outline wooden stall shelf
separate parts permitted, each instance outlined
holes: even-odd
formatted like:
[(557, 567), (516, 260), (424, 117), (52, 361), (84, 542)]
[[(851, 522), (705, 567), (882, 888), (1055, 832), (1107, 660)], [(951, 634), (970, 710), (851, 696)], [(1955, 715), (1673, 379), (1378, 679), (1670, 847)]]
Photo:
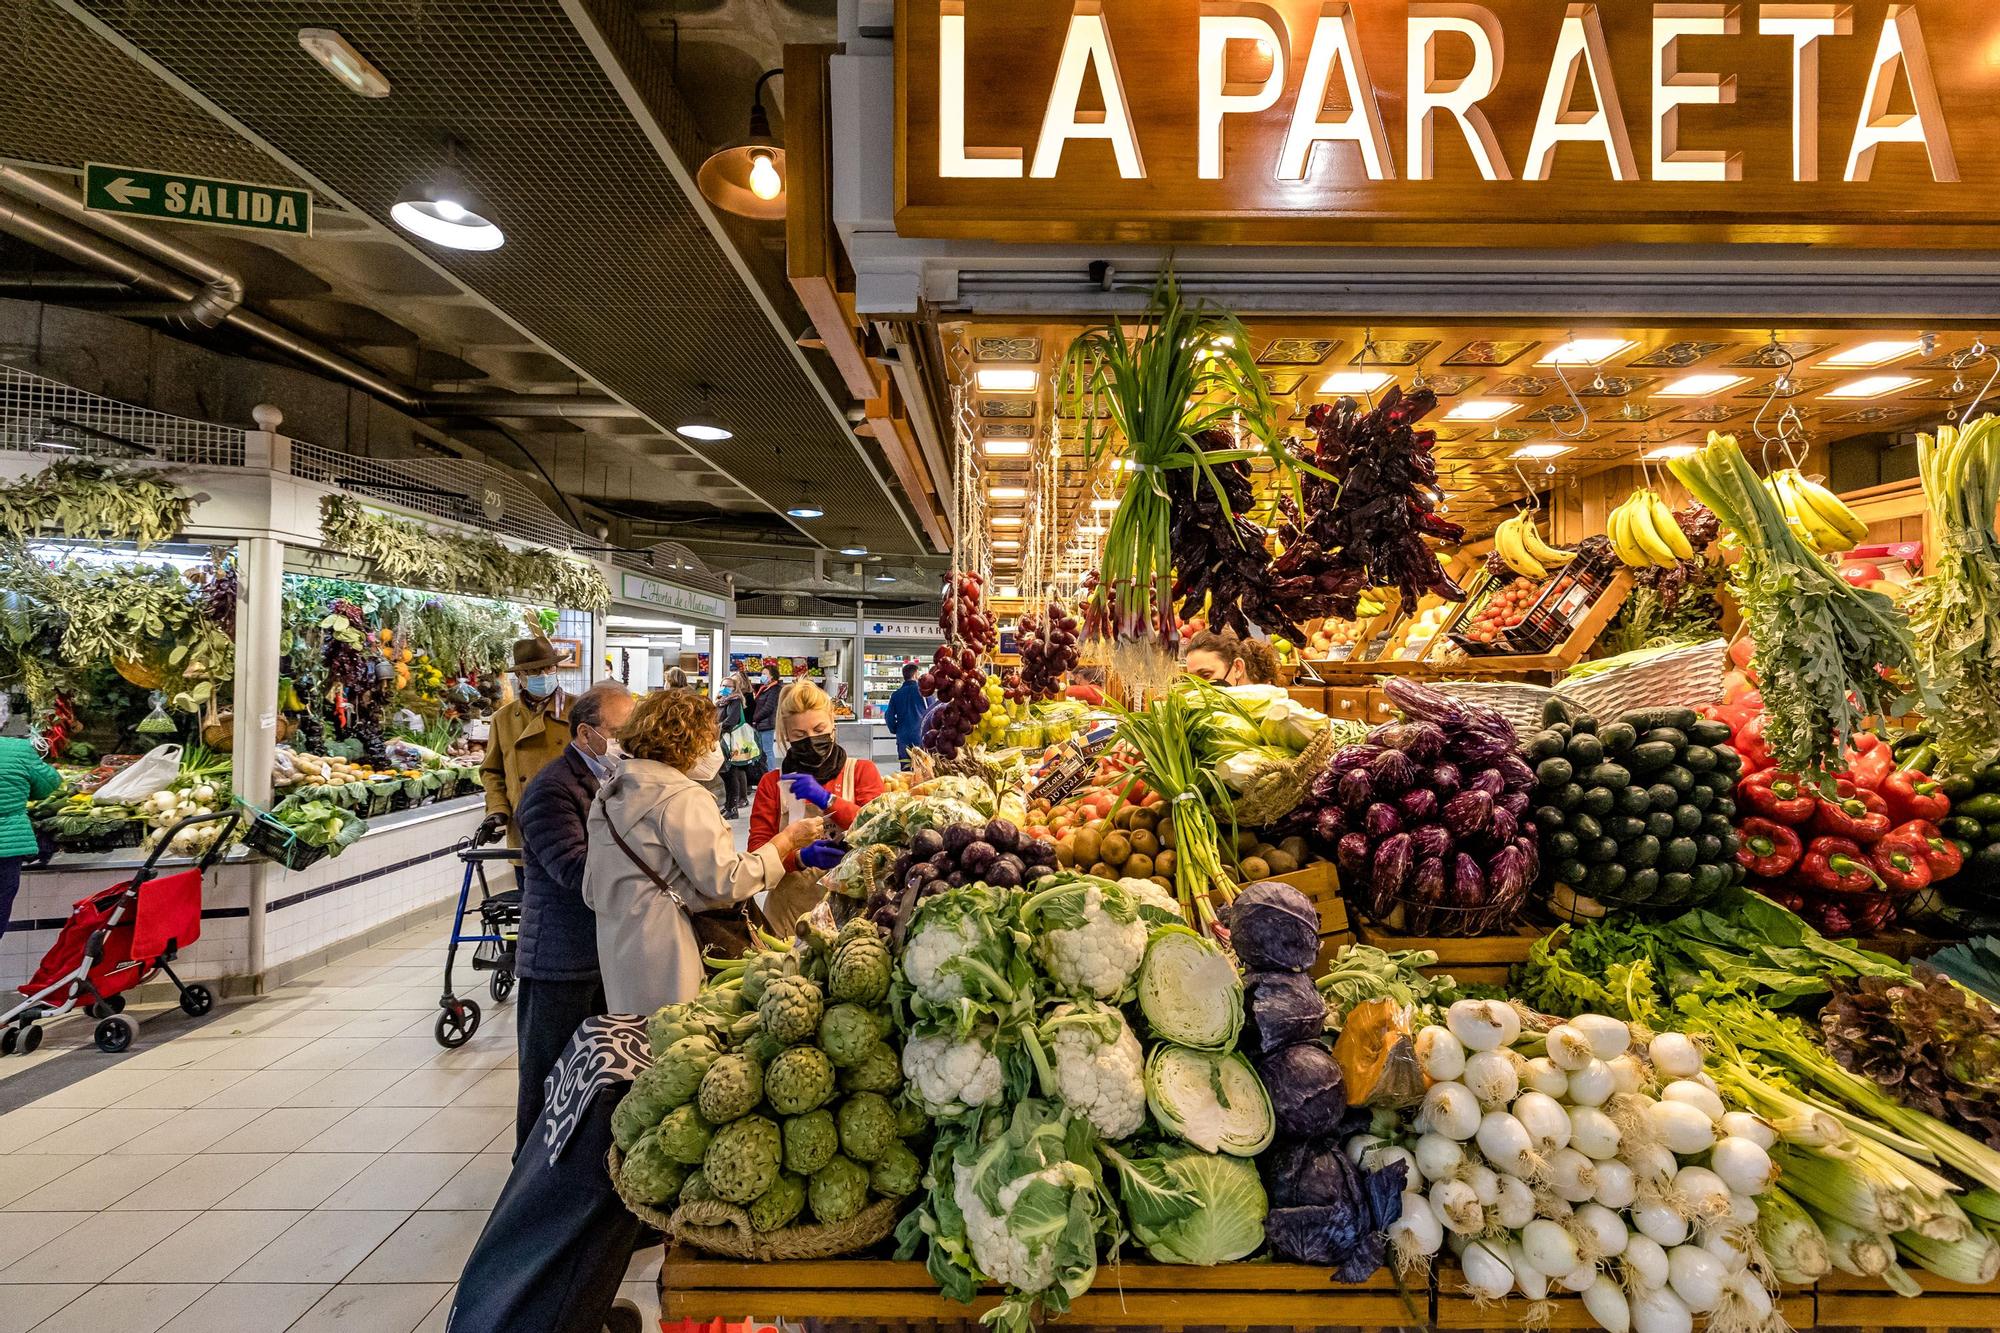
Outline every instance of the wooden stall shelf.
[[(1445, 1266), (1437, 1274), (1436, 1316), (1433, 1328), (1441, 1330), (1491, 1330), (1495, 1333), (1513, 1333), (1530, 1326), (1525, 1320), (1532, 1304), (1516, 1295), (1500, 1301), (1481, 1301), (1463, 1291), (1463, 1278), (1454, 1267)], [(1576, 1294), (1552, 1292), (1541, 1311), (1547, 1318), (1531, 1326), (1553, 1330), (1597, 1330), (1601, 1328)], [(1815, 1295), (1810, 1288), (1792, 1288), (1781, 1293), (1776, 1304), (1794, 1329), (1809, 1329), (1815, 1326)]]
[(1371, 724), (1394, 720), (1400, 712), (1385, 691), (1370, 688), (1365, 693), (1365, 702), (1363, 712), (1363, 719)]
[(1532, 946), (1547, 930), (1531, 924), (1521, 924), (1504, 934), (1458, 938), (1416, 937), (1398, 934), (1374, 923), (1361, 922), (1356, 925), (1358, 941), (1386, 951), (1427, 950), (1437, 953), (1439, 962), (1423, 970), (1432, 974), (1448, 974), (1463, 983), (1494, 984), (1504, 982), (1512, 965), (1525, 962)]
[(1818, 1326), (1867, 1329), (1902, 1328), (1993, 1329), (2000, 1326), (2000, 1287), (1963, 1285), (1911, 1267), (1907, 1269), (1923, 1288), (1923, 1295), (1911, 1299), (1895, 1294), (1880, 1279), (1833, 1272), (1817, 1283), (1817, 1318)]
[(1328, 692), (1325, 686), (1320, 684), (1287, 682), (1286, 688), (1289, 698), (1294, 702), (1321, 712), (1329, 711), (1326, 697)]
[(1368, 716), (1367, 707), (1371, 691), (1361, 687), (1346, 685), (1325, 687), (1325, 711), (1332, 718), (1365, 720)]

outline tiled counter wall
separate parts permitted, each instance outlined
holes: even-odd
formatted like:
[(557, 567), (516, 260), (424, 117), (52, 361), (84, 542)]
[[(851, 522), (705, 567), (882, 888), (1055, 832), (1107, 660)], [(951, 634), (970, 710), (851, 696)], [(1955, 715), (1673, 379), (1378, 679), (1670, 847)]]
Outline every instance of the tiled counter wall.
[[(33, 975), (78, 900), (127, 880), (133, 872), (129, 861), (108, 860), (101, 865), (30, 867), (24, 873), (7, 932), (0, 940), (0, 994), (9, 994)], [(202, 937), (185, 951), (175, 967), (185, 980), (213, 980), (247, 974), (250, 964), (250, 906), (257, 876), (263, 873), (263, 863), (218, 866), (211, 872), (203, 892)]]
[[(332, 948), (409, 914), (455, 897), (465, 869), (454, 853), (459, 840), (472, 834), (483, 817), (483, 801), (475, 797), (376, 821), (370, 833), (340, 855), (297, 873), (272, 869), (266, 888), (265, 927), (265, 966), (267, 973)], [(489, 877), (496, 891), (514, 886), (509, 869), (489, 867)]]

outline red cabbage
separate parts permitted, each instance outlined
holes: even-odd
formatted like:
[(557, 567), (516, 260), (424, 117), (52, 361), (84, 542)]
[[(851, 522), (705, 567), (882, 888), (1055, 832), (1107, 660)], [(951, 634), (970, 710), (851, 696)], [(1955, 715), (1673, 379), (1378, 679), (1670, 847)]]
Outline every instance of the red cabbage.
[(1341, 1067), (1327, 1046), (1316, 1040), (1296, 1042), (1256, 1058), (1257, 1071), (1270, 1096), (1279, 1132), (1286, 1136), (1304, 1138), (1328, 1133), (1338, 1125), (1347, 1107), (1344, 1078)]
[(1243, 967), (1253, 972), (1304, 973), (1319, 960), (1319, 914), (1305, 895), (1292, 886), (1267, 880), (1246, 887), (1227, 910), (1232, 945)]
[[(1295, 1043), (1313, 1040), (1325, 1029), (1326, 1003), (1304, 971), (1254, 972), (1245, 978), (1245, 1047), (1261, 1055)], [(1240, 945), (1240, 937), (1232, 936), (1232, 944)]]

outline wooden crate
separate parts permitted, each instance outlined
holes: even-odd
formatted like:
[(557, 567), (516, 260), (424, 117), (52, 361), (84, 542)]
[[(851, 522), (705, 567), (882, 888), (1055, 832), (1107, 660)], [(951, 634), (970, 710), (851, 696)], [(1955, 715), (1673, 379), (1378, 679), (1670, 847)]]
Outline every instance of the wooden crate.
[(1993, 1329), (2000, 1326), (2000, 1287), (1979, 1287), (1958, 1283), (1910, 1267), (1925, 1293), (1917, 1298), (1898, 1296), (1879, 1280), (1833, 1272), (1817, 1283), (1817, 1324), (1822, 1327), (1862, 1328)]
[(1512, 965), (1525, 962), (1532, 946), (1547, 931), (1534, 925), (1522, 924), (1505, 934), (1460, 938), (1415, 937), (1398, 934), (1372, 923), (1356, 922), (1356, 933), (1360, 942), (1388, 951), (1427, 949), (1436, 953), (1439, 961), (1424, 971), (1431, 973), (1447, 973), (1463, 983), (1496, 984), (1504, 982)]
[[(1272, 1263), (1235, 1263), (1208, 1268), (1172, 1266), (1130, 1260), (1100, 1267), (1094, 1286), (1062, 1316), (1038, 1321), (1038, 1325), (1066, 1329), (1156, 1329), (1355, 1326), (1379, 1328), (1425, 1324), (1430, 1318), (1429, 1290), (1421, 1284), (1404, 1297), (1386, 1272), (1354, 1287), (1332, 1284), (1324, 1268)], [(928, 1330), (965, 1325), (998, 1303), (997, 1293), (963, 1306), (942, 1296), (922, 1264), (863, 1258), (749, 1264), (710, 1259), (677, 1247), (663, 1260), (659, 1280), (662, 1320), (795, 1320), (862, 1331), (900, 1324)]]

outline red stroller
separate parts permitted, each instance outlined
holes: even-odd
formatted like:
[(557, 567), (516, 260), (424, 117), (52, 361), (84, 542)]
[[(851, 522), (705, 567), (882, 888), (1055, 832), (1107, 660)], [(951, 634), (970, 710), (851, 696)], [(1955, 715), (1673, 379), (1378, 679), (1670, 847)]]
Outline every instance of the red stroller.
[[(98, 1020), (94, 1038), (99, 1050), (116, 1054), (131, 1047), (139, 1027), (137, 1018), (126, 1014), (124, 992), (163, 971), (179, 990), (181, 1009), (193, 1018), (209, 1012), (215, 1000), (207, 986), (183, 983), (170, 966), (180, 951), (199, 939), (203, 879), (229, 842), (242, 813), (234, 810), (186, 819), (166, 832), (131, 880), (80, 899), (32, 979), (18, 989), (26, 999), (0, 1018), (0, 1055), (35, 1052), (44, 1036), (40, 1023), (80, 1008)], [(196, 867), (157, 875), (156, 864), (177, 833), (193, 825), (227, 819), (230, 823)]]

